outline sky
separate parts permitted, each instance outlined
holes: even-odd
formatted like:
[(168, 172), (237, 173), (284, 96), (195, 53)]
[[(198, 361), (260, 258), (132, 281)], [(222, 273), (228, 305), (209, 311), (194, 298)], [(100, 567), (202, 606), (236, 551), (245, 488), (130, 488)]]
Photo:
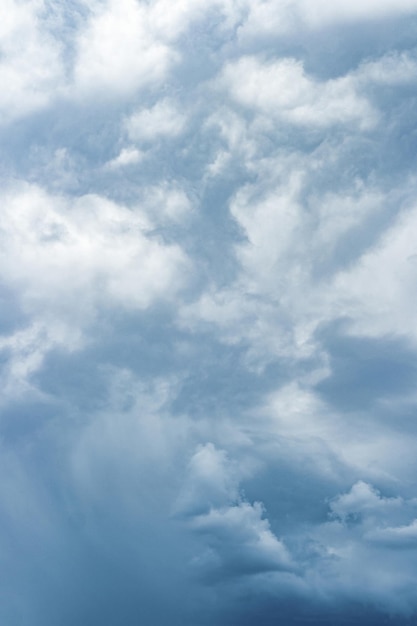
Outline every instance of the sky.
[(2, 0), (0, 14), (0, 623), (6, 626), (350, 626), (410, 625), (417, 623), (417, 242), (417, 0)]

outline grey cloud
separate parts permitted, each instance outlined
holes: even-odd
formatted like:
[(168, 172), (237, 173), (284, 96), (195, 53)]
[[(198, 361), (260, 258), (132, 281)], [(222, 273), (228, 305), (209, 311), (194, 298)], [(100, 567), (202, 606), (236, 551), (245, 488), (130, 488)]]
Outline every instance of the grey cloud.
[(375, 340), (368, 338), (349, 336), (344, 336), (343, 332), (337, 331), (333, 334), (330, 329), (321, 333), (331, 360), (331, 376), (327, 379), (322, 380), (317, 386), (317, 390), (329, 401), (336, 404), (343, 409), (351, 410), (360, 409), (367, 409), (378, 403), (383, 403), (384, 399), (391, 396), (404, 397), (413, 390), (416, 373), (415, 362), (415, 351), (401, 339), (397, 340), (390, 338)]
[(216, 572), (215, 579), (220, 580), (224, 577), (234, 576), (238, 577), (257, 574), (270, 571), (283, 571), (290, 572), (297, 571), (297, 567), (284, 544), (276, 538), (270, 529), (269, 524), (263, 517), (263, 511), (258, 502), (253, 505), (243, 502), (238, 505), (222, 509), (212, 510), (205, 515), (194, 518), (190, 528), (204, 535), (210, 548), (216, 552), (212, 563), (209, 557), (206, 563), (203, 554), (198, 563), (199, 568), (207, 568), (205, 575), (213, 575), (212, 568)]
[(126, 624), (194, 626), (248, 624), (410, 624), (415, 618), (416, 473), (415, 382), (415, 25), (417, 6), (413, 0), (326, 3), (219, 0), (204, 6), (199, 0), (50, 3), (9, 0), (0, 12), (2, 54), (0, 73), (7, 88), (1, 97), (0, 342), (0, 475), (0, 549), (5, 566), (0, 583), (0, 621), (12, 626)]
[(376, 542), (388, 547), (408, 549), (417, 548), (417, 520), (414, 520), (412, 523), (406, 526), (378, 528), (374, 531), (370, 531), (365, 537), (372, 542)]
[(220, 580), (224, 577), (239, 577), (273, 570), (294, 571), (296, 567), (285, 545), (275, 537), (264, 514), (263, 506), (258, 502), (251, 504), (244, 499), (239, 489), (239, 468), (229, 459), (224, 451), (218, 450), (210, 443), (195, 452), (188, 467), (188, 478), (175, 508), (177, 513), (187, 517), (189, 527), (206, 538), (209, 551), (196, 558), (196, 565), (201, 574)]

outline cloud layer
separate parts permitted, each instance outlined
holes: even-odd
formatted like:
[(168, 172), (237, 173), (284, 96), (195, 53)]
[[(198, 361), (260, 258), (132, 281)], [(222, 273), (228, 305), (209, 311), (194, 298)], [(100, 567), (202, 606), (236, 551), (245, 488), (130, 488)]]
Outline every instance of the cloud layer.
[(72, 3), (8, 0), (0, 10), (1, 143), (0, 300), (1, 461), (0, 484), (1, 623), (13, 626), (144, 624), (151, 626), (261, 625), (296, 623), (410, 624), (417, 612), (416, 378), (415, 288), (417, 276), (415, 176), (417, 58), (415, 39), (417, 4), (414, 0), (348, 2), (227, 0), (200, 1), (80, 0)]

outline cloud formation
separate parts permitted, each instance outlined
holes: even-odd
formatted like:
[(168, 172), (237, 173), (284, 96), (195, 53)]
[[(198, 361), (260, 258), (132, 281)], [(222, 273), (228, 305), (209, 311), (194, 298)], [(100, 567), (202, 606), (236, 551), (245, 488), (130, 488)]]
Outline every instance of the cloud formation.
[(415, 91), (417, 62), (415, 39), (417, 4), (414, 0), (345, 2), (215, 0), (205, 4), (197, 0), (78, 0), (74, 3), (8, 0), (0, 10), (1, 143), (0, 295), (1, 471), (0, 549), (6, 574), (1, 579), (0, 622), (18, 626), (141, 623), (151, 626), (259, 625), (298, 622), (407, 625), (415, 616), (417, 525), (415, 395), (417, 347), (414, 314), (416, 267)]

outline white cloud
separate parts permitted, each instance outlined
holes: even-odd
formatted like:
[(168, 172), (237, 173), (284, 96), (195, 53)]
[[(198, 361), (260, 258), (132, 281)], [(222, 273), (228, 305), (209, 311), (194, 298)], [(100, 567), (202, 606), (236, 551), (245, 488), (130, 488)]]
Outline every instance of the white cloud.
[(413, 548), (417, 548), (417, 518), (411, 524), (402, 526), (392, 527), (378, 528), (373, 531), (369, 531), (365, 536), (367, 540), (381, 544), (388, 547), (397, 548), (403, 548), (408, 549)]
[(0, 350), (8, 352), (7, 366), (3, 370), (0, 376), (2, 391), (1, 403), (5, 405), (11, 402), (29, 400), (46, 400), (46, 395), (39, 390), (35, 384), (31, 382), (31, 376), (42, 367), (46, 355), (50, 350), (64, 348), (68, 352), (80, 349), (85, 341), (78, 327), (72, 327), (58, 319), (48, 319), (47, 322), (40, 320), (35, 320), (26, 328), (17, 330), (9, 335), (0, 337)]
[(48, 106), (52, 102), (63, 83), (64, 75), (61, 56), (62, 52), (59, 42), (48, 32), (47, 25), (41, 14), (47, 9), (41, 0), (27, 0), (20, 2), (13, 0), (5, 0), (0, 6), (0, 45), (1, 49), (0, 66), (0, 81), (3, 86), (0, 95), (0, 111), (2, 124)]
[(173, 102), (167, 99), (163, 99), (155, 104), (152, 108), (139, 110), (131, 115), (125, 122), (125, 128), (130, 140), (137, 141), (151, 142), (156, 139), (166, 137), (176, 137), (183, 131), (186, 120), (186, 116), (180, 112)]
[(192, 204), (185, 191), (175, 184), (161, 183), (160, 185), (152, 186), (143, 189), (140, 203), (142, 209), (147, 216), (150, 222), (155, 224), (174, 223), (180, 223), (188, 217), (192, 209)]
[(380, 493), (369, 484), (363, 481), (359, 481), (352, 486), (350, 492), (340, 495), (332, 501), (330, 506), (332, 513), (345, 520), (352, 514), (379, 515), (384, 515), (384, 517), (391, 512), (396, 512), (404, 507), (404, 500), (400, 497), (392, 497), (390, 498), (382, 497)]
[(412, 84), (417, 81), (417, 61), (415, 55), (408, 52), (399, 53), (394, 52), (385, 55), (375, 60), (366, 61), (361, 64), (355, 74), (366, 86), (366, 83), (387, 86), (397, 86)]
[[(181, 325), (216, 329), (224, 342), (249, 345), (249, 361), (262, 367), (275, 355), (297, 357), (319, 356), (314, 335), (319, 325), (340, 318), (350, 318), (352, 332), (376, 337), (391, 334), (415, 337), (412, 309), (416, 249), (412, 235), (415, 229), (415, 212), (407, 202), (397, 218), (387, 223), (388, 212), (395, 212), (414, 191), (414, 181), (410, 179), (386, 191), (371, 179), (366, 183), (353, 173), (349, 187), (328, 187), (326, 170), (337, 171), (344, 166), (345, 141), (325, 143), (307, 156), (300, 151), (287, 152), (285, 146), (272, 156), (263, 158), (255, 149), (251, 152), (238, 148), (254, 138), (259, 142), (259, 133), (241, 123), (235, 146), (229, 141), (228, 161), (237, 155), (246, 164), (248, 174), (256, 179), (237, 187), (229, 203), (230, 212), (240, 229), (241, 239), (233, 244), (237, 268), (235, 278), (227, 285), (217, 289), (212, 285), (193, 303), (180, 310)], [(324, 183), (324, 189), (317, 188), (317, 179)], [(378, 233), (379, 225), (386, 223), (385, 227)]]
[(148, 234), (149, 223), (140, 208), (128, 209), (99, 196), (89, 195), (75, 199), (49, 195), (39, 187), (22, 184), (3, 194), (3, 217), (1, 229), (1, 279), (18, 292), (25, 310), (42, 318), (58, 319), (72, 327), (91, 321), (98, 306), (116, 306), (144, 309), (160, 298), (170, 298), (186, 280), (188, 259), (177, 245), (167, 245)]
[(145, 154), (139, 150), (131, 146), (122, 149), (118, 155), (113, 159), (109, 161), (105, 164), (105, 168), (116, 170), (130, 165), (134, 165), (140, 162), (145, 158)]
[[(242, 425), (259, 442), (257, 448), (260, 459), (273, 459), (278, 457), (298, 472), (301, 458), (303, 471), (319, 480), (324, 479), (336, 484), (342, 484), (352, 475), (359, 476), (368, 481), (380, 481), (394, 488), (402, 480), (410, 480), (416, 468), (413, 452), (415, 445), (415, 438), (399, 431), (390, 423), (382, 423), (372, 414), (367, 416), (366, 425), (361, 412), (351, 414), (350, 420), (346, 420), (346, 415), (327, 405), (311, 386), (314, 381), (314, 375), (325, 374), (314, 369), (306, 380), (295, 381), (268, 395), (264, 400), (264, 404), (253, 409), (242, 420)], [(349, 497), (345, 496), (331, 506), (343, 518), (343, 506), (347, 512), (350, 501), (359, 502), (361, 494), (368, 499), (366, 483), (358, 483)]]
[(331, 509), (338, 519), (317, 526), (310, 534), (321, 551), (322, 560), (314, 572), (310, 567), (306, 573), (306, 581), (313, 585), (312, 588), (335, 598), (342, 596), (351, 599), (372, 602), (386, 610), (404, 614), (412, 612), (416, 609), (415, 597), (412, 591), (417, 580), (417, 571), (414, 562), (404, 548), (416, 547), (416, 500), (406, 500), (399, 497), (384, 498), (373, 486), (359, 481), (352, 488), (350, 492), (340, 495), (331, 502)]
[(356, 0), (341, 0), (336, 3), (330, 3), (325, 0), (277, 0), (255, 0), (247, 3), (248, 17), (239, 28), (239, 36), (243, 41), (261, 37), (267, 34), (276, 36), (294, 34), (302, 30), (317, 30), (338, 24), (380, 20), (410, 15), (417, 11), (417, 2), (413, 0), (367, 0), (363, 2)]
[(219, 569), (221, 576), (239, 576), (273, 570), (294, 571), (294, 564), (288, 551), (282, 542), (277, 539), (271, 530), (268, 520), (264, 518), (264, 507), (259, 503), (249, 504), (239, 492), (239, 475), (241, 471), (237, 464), (230, 460), (224, 450), (218, 449), (211, 443), (198, 447), (188, 466), (186, 480), (176, 504), (175, 511), (187, 518), (189, 527), (194, 531), (205, 535), (208, 547), (215, 552), (203, 553), (194, 563), (207, 572)]
[(217, 176), (221, 176), (232, 168), (233, 158), (240, 163), (244, 163), (250, 167), (251, 162), (260, 154), (259, 145), (261, 137), (259, 137), (259, 129), (251, 127), (243, 117), (231, 109), (223, 106), (210, 116), (206, 122), (205, 127), (208, 133), (219, 133), (222, 143), (215, 155), (214, 160), (207, 165), (207, 177)]
[(335, 22), (344, 22), (348, 20), (378, 19), (398, 15), (413, 13), (417, 11), (417, 4), (416, 0), (366, 0), (364, 3), (359, 0), (342, 0), (336, 4), (330, 4), (324, 0), (315, 0), (314, 4), (305, 0), (300, 0), (297, 3), (299, 13), (308, 24), (314, 27), (318, 27), (324, 24)]
[(238, 483), (238, 472), (224, 450), (219, 450), (211, 443), (199, 447), (189, 462), (186, 482), (178, 498), (175, 508), (176, 512), (183, 515), (192, 516), (207, 512), (212, 508), (220, 507), (239, 500)]
[(337, 124), (355, 123), (364, 129), (372, 127), (377, 119), (377, 114), (367, 100), (358, 93), (354, 82), (349, 75), (339, 78), (320, 82), (306, 74), (300, 61), (292, 58), (287, 58), (266, 62), (255, 57), (247, 56), (226, 66), (220, 79), (220, 85), (230, 92), (232, 98), (237, 102), (252, 109), (296, 125), (325, 127)]
[[(238, 577), (249, 574), (255, 574), (267, 571), (294, 571), (296, 567), (285, 545), (272, 533), (268, 520), (263, 518), (264, 511), (262, 506), (257, 502), (252, 505), (247, 502), (242, 502), (237, 505), (219, 509), (212, 509), (206, 514), (195, 517), (190, 525), (193, 530), (207, 535), (208, 545), (215, 550), (219, 558), (219, 562), (212, 563), (221, 569), (221, 575)], [(210, 568), (210, 560), (205, 563), (203, 558), (201, 565)]]
[(415, 238), (413, 234), (417, 225), (417, 212), (414, 208), (402, 212), (392, 226), (386, 230), (378, 242), (364, 254), (354, 267), (342, 271), (336, 276), (327, 298), (337, 302), (337, 309), (341, 315), (347, 315), (352, 319), (354, 332), (375, 336), (391, 334), (407, 336), (415, 343), (416, 340), (414, 317), (415, 288), (417, 271)]
[(90, 19), (82, 33), (77, 33), (77, 55), (74, 69), (75, 89), (80, 97), (99, 92), (102, 98), (117, 96), (130, 96), (142, 87), (157, 84), (163, 79), (176, 56), (167, 43), (156, 36), (149, 18), (149, 9), (146, 4), (128, 0), (113, 1), (103, 4), (97, 4), (93, 9)]
[[(101, 98), (118, 97), (131, 97), (141, 88), (158, 86), (165, 79), (173, 65), (180, 61), (181, 54), (177, 44), (178, 40), (196, 20), (200, 20), (212, 10), (221, 10), (224, 2), (216, 2), (212, 7), (196, 0), (183, 0), (173, 3), (166, 0), (156, 0), (152, 2), (137, 2), (133, 0), (110, 0), (104, 3), (93, 3), (90, 7), (90, 18), (82, 32), (77, 33), (76, 42), (77, 53), (74, 70), (75, 90), (76, 97), (81, 98), (99, 93)], [(224, 12), (225, 17), (231, 13), (226, 8)]]
[(150, 4), (149, 9), (149, 23), (159, 35), (163, 37), (169, 41), (177, 39), (195, 20), (201, 18), (209, 11), (211, 7), (197, 0), (183, 0), (173, 3), (168, 0), (158, 0)]

